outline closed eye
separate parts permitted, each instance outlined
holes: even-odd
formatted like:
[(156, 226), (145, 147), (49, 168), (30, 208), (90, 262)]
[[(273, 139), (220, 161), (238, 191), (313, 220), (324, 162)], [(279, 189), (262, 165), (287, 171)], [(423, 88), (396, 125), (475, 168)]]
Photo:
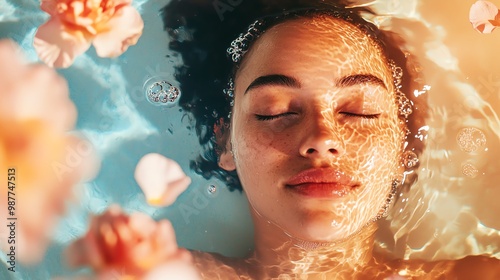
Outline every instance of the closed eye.
[(375, 119), (379, 117), (381, 115), (379, 114), (358, 114), (347, 112), (341, 112), (339, 113), (348, 117), (354, 117), (366, 119)]
[(284, 116), (293, 115), (297, 113), (291, 112), (287, 112), (285, 113), (274, 115), (255, 115), (256, 119), (260, 121), (269, 121), (277, 119)]

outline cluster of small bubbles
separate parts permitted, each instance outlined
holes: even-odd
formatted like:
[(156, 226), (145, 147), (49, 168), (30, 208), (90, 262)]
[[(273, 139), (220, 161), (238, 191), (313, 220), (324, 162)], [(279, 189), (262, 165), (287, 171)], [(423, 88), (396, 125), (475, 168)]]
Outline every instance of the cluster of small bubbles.
[(478, 174), (479, 171), (478, 170), (473, 164), (469, 163), (465, 163), (462, 167), (462, 173), (466, 176), (470, 178), (475, 178)]
[(393, 76), (395, 84), (398, 85), (401, 83), (403, 75), (403, 71), (402, 68), (398, 66), (393, 66), (395, 67), (391, 67), (393, 72)]
[(258, 37), (259, 37), (262, 32), (261, 28), (264, 22), (261, 18), (250, 25), (246, 33), (241, 33), (238, 38), (237, 38), (231, 42), (231, 46), (227, 49), (227, 53), (234, 63), (238, 63), (242, 58), (248, 50), (251, 43)]
[(398, 188), (400, 181), (398, 180), (394, 180), (391, 186), (391, 190), (388, 196), (387, 197), (385, 202), (381, 209), (375, 218), (372, 219), (373, 222), (379, 220), (388, 216), (388, 211), (394, 200), (397, 194)]
[(166, 104), (173, 103), (177, 100), (180, 95), (180, 90), (174, 86), (170, 83), (164, 80), (155, 82), (147, 88), (147, 97), (150, 102), (154, 104)]
[(217, 189), (215, 185), (210, 185), (207, 187), (207, 191), (209, 194), (213, 194), (212, 195), (216, 193)]
[(227, 96), (230, 101), (230, 105), (231, 107), (234, 106), (234, 82), (232, 78), (228, 80), (227, 88), (223, 90), (224, 94)]
[(406, 168), (410, 169), (417, 166), (417, 165), (419, 161), (418, 156), (412, 151), (407, 151), (403, 153), (403, 163)]
[(456, 139), (459, 146), (461, 150), (469, 153), (471, 152), (475, 152), (486, 144), (486, 138), (483, 132), (476, 128), (463, 128), (458, 134)]
[(409, 115), (410, 115), (413, 113), (413, 109), (412, 102), (398, 89), (397, 97), (397, 101), (399, 109), (399, 113), (407, 119)]

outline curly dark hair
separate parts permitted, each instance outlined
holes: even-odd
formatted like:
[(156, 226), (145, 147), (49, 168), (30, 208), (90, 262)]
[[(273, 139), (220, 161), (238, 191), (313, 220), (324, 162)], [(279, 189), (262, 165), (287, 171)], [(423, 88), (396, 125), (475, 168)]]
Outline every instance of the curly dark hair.
[(281, 0), (265, 2), (265, 0), (216, 0), (212, 1), (194, 0), (173, 0), (161, 10), (165, 29), (171, 37), (170, 49), (181, 54), (184, 64), (176, 68), (176, 76), (180, 84), (182, 94), (179, 104), (183, 109), (194, 116), (200, 144), (204, 147), (204, 153), (191, 162), (191, 168), (207, 179), (215, 176), (225, 182), (231, 190), (242, 189), (236, 171), (229, 172), (218, 167), (218, 154), (226, 148), (223, 142), (216, 140), (215, 133), (228, 128), (228, 116), (231, 110), (230, 103), (224, 93), (228, 81), (239, 66), (227, 56), (226, 51), (233, 40), (246, 30), (251, 23), (260, 18), (266, 19), (265, 30), (285, 21), (298, 18), (312, 18), (321, 15), (328, 15), (345, 21), (357, 27), (380, 46), (387, 60), (391, 60), (403, 70), (401, 90), (413, 104), (413, 114), (405, 121), (409, 132), (405, 147), (418, 155), (424, 150), (423, 140), (425, 131), (419, 130), (425, 123), (427, 104), (425, 95), (412, 94), (414, 91), (420, 89), (419, 68), (411, 54), (401, 49), (405, 42), (393, 32), (381, 30), (363, 18), (363, 14), (375, 15), (373, 11), (365, 7), (353, 7), (349, 1), (336, 0)]

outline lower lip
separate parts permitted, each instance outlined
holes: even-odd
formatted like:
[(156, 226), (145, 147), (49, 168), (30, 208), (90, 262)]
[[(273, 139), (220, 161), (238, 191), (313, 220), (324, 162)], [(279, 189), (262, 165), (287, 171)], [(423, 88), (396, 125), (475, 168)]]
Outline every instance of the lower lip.
[(292, 186), (288, 185), (287, 188), (296, 193), (304, 196), (316, 198), (340, 198), (345, 196), (349, 194), (354, 188), (349, 186), (333, 183), (303, 183), (305, 184), (296, 185)]

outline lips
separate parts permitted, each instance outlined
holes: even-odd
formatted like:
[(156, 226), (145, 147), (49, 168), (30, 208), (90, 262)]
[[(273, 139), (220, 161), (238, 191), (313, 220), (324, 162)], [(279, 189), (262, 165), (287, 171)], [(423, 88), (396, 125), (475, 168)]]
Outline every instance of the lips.
[(304, 196), (320, 198), (339, 198), (345, 196), (355, 189), (358, 185), (353, 179), (352, 177), (336, 169), (330, 168), (313, 168), (301, 172), (289, 179), (285, 184), (287, 189)]

